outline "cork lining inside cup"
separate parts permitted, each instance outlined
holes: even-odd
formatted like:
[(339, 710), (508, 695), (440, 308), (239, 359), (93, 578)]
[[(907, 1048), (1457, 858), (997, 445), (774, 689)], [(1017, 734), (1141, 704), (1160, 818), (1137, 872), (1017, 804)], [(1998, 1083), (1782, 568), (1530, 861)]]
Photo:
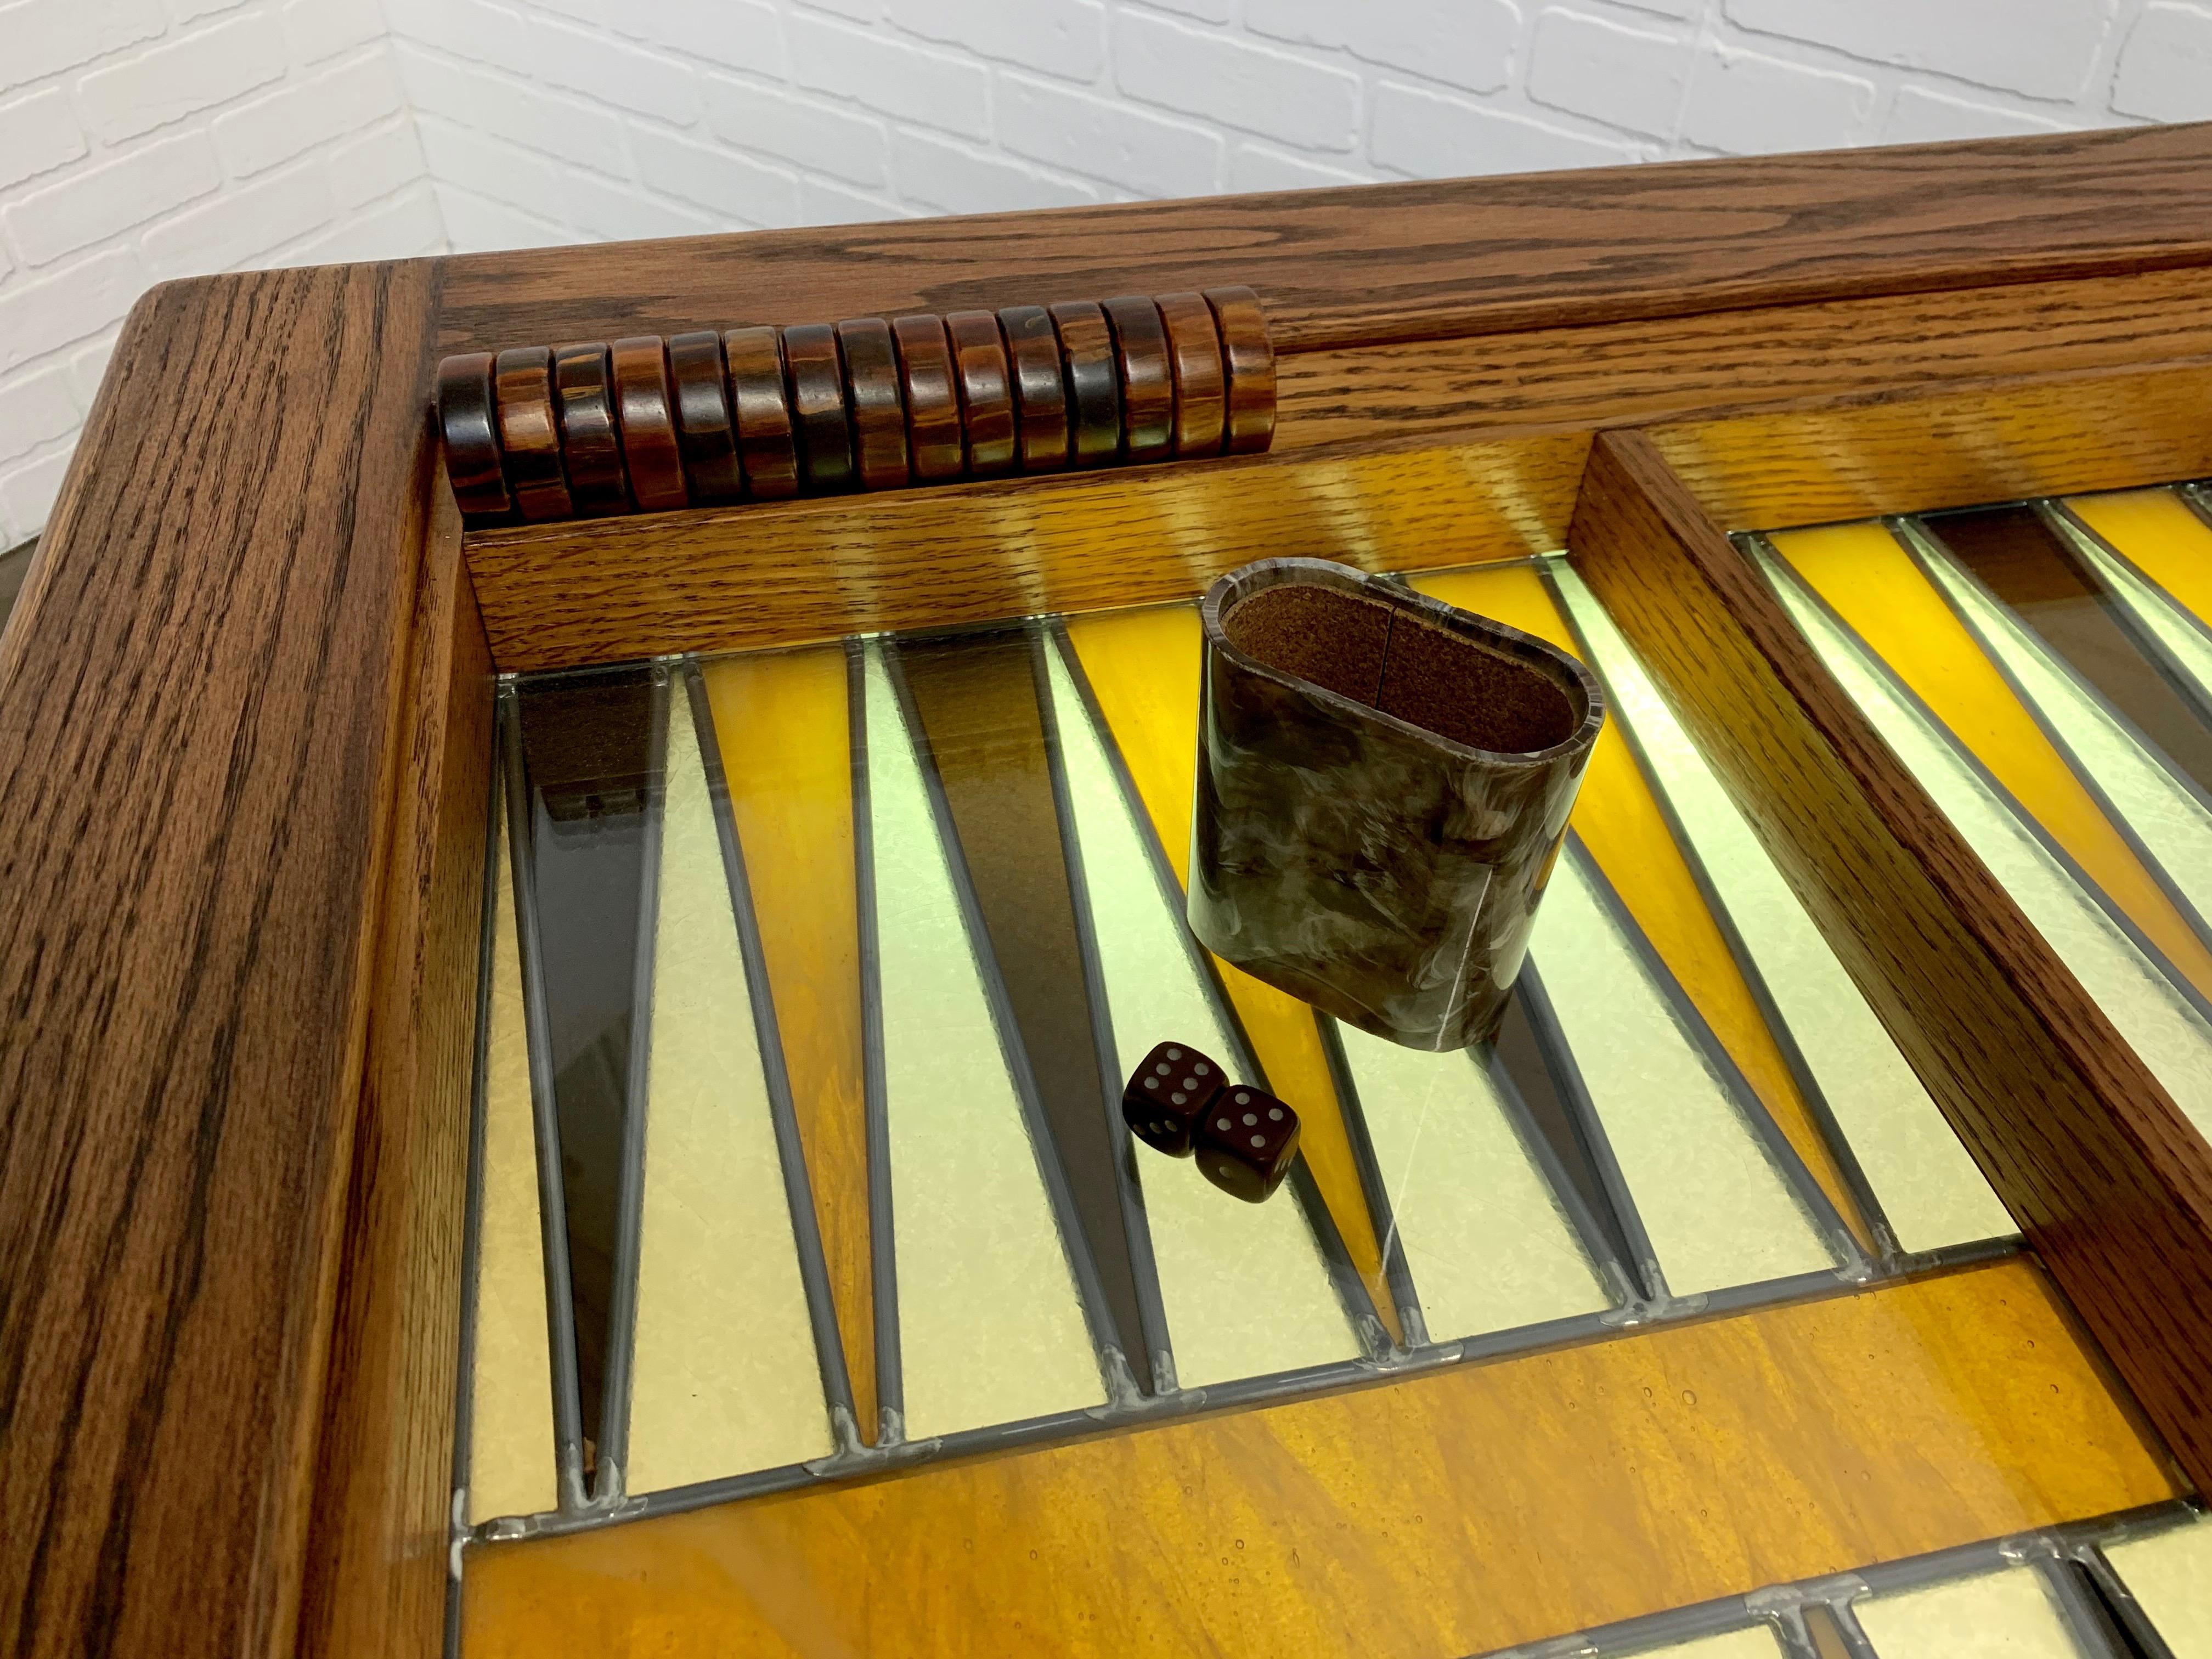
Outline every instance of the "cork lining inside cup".
[(1400, 607), (1322, 585), (1291, 582), (1263, 588), (1231, 607), (1220, 624), (1232, 644), (1262, 663), (1467, 746), (1499, 753), (1530, 753), (1567, 741), (1581, 722), (1566, 690), (1537, 669), (1458, 635), (1435, 627)]

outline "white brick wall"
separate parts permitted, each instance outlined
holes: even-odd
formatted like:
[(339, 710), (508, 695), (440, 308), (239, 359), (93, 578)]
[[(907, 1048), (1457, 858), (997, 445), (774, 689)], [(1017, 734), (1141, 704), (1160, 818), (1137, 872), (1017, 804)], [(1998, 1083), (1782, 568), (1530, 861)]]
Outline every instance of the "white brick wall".
[(2212, 0), (0, 0), (0, 548), (41, 526), (121, 315), (150, 281), (225, 268), (899, 216), (1999, 134), (2212, 116)]

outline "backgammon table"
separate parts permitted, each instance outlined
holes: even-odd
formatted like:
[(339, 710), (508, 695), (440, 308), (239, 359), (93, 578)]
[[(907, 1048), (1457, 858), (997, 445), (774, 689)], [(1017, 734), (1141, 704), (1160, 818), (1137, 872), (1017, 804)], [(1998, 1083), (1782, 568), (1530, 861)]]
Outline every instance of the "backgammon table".
[[(2212, 126), (2185, 126), (238, 274), (163, 285), (132, 313), (0, 653), (0, 1439), (9, 1493), (0, 1574), (15, 1651), (28, 1655), (1246, 1655), (2154, 1656), (2212, 1653)], [(1546, 640), (1588, 665), (1608, 710), (1498, 1038), (1447, 1054), (1385, 1042), (1210, 956), (1186, 927), (1205, 591), (1244, 564), (1331, 558)], [(1297, 1107), (1302, 1152), (1281, 1191), (1248, 1206), (1129, 1137), (1117, 1103), (1126, 1067), (1175, 1038)]]

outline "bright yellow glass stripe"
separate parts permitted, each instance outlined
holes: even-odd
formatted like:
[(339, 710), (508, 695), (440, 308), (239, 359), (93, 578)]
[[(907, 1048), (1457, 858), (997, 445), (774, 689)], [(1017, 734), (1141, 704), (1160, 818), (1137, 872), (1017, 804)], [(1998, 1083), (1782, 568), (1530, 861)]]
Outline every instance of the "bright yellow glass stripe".
[(702, 665), (737, 828), (744, 855), (861, 1436), (872, 1440), (877, 1429), (872, 1328), (872, 1289), (846, 658), (840, 647), (721, 659)]
[(1779, 533), (1770, 539), (1785, 561), (1895, 673), (2139, 928), (2163, 956), (2201, 992), (2212, 996), (2212, 953), (2185, 920), (1939, 593), (1885, 526), (1876, 522)]
[[(1649, 939), (1861, 1243), (1870, 1248), (1871, 1238), (1784, 1060), (1616, 721), (1610, 720), (1593, 753), (1571, 823)], [(1514, 564), (1417, 578), (1415, 586), (1435, 598), (1501, 622), (1579, 655), (1567, 626), (1534, 568)]]
[(2067, 504), (2078, 517), (2197, 618), (2212, 625), (2212, 529), (2172, 489), (2160, 489), (2072, 498)]
[(545, 1283), (527, 1039), (508, 842), (502, 823), (497, 859), (492, 992), (486, 1055), (485, 1137), (478, 1183), (481, 1194), (467, 1498), (469, 1522), (550, 1510), (557, 1505)]
[[(1182, 605), (1074, 617), (1067, 624), (1069, 636), (1176, 875), (1187, 885), (1199, 714), (1201, 635), (1195, 606)], [(1350, 1255), (1384, 1321), (1395, 1327), (1395, 1311), (1381, 1273), (1379, 1248), (1311, 1007), (1224, 963), (1222, 980), (1273, 1091), (1295, 1105), (1302, 1118), (1302, 1151)]]

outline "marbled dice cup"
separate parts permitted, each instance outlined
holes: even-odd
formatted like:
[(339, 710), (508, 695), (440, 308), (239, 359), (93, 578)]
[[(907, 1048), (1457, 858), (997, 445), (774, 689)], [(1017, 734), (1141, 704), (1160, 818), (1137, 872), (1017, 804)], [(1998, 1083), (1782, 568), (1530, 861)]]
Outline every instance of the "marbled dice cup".
[(1363, 1030), (1424, 1051), (1456, 1048), (1493, 1035), (1522, 963), (1540, 896), (1606, 712), (1600, 686), (1573, 658), (1522, 632), (1327, 561), (1280, 558), (1252, 564), (1216, 582), (1202, 605), (1204, 673), (1188, 911), (1193, 931), (1219, 957)]

